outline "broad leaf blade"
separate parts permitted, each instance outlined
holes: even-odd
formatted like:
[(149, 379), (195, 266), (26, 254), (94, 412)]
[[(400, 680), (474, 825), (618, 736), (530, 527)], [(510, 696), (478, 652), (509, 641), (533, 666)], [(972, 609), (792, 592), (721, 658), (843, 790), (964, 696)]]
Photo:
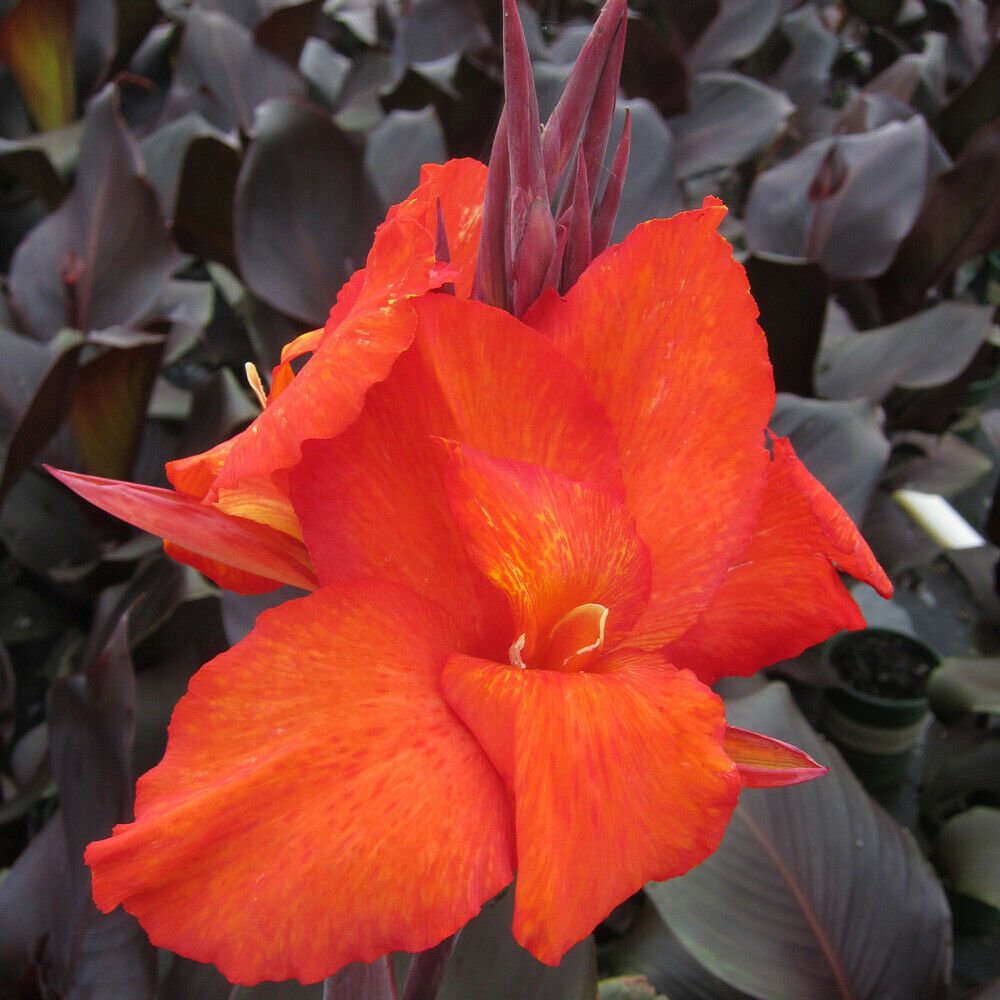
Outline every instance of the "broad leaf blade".
[(883, 400), (894, 387), (925, 388), (944, 384), (959, 377), (991, 331), (993, 308), (949, 300), (897, 323), (844, 338), (824, 348), (820, 357), (817, 373), (817, 387), (822, 395), (836, 399), (866, 398), (875, 401)]
[(710, 72), (696, 76), (691, 85), (690, 110), (685, 114), (670, 119), (669, 124), (675, 139), (674, 153), (679, 177), (689, 177), (722, 167), (734, 167), (773, 140), (782, 130), (794, 107), (783, 94), (750, 78), (727, 72)]
[(21, 0), (0, 25), (0, 60), (10, 66), (39, 130), (45, 131), (67, 125), (75, 116), (75, 93), (73, 47), (73, 34), (76, 3), (72, 0)]
[(144, 417), (164, 346), (163, 337), (115, 330), (117, 336), (112, 343), (105, 336), (106, 350), (79, 367), (70, 419), (70, 423), (80, 447), (85, 470), (91, 474), (114, 478), (128, 478), (143, 430)]
[(276, 100), (261, 106), (255, 119), (254, 140), (244, 162), (237, 187), (234, 220), (236, 254), (243, 277), (250, 289), (278, 310), (314, 325), (323, 324), (339, 289), (359, 261), (353, 254), (374, 199), (366, 198), (361, 152), (322, 110), (300, 102)]
[(24, 470), (61, 426), (72, 402), (79, 355), (84, 342), (82, 337), (69, 332), (44, 346), (0, 329), (0, 347), (5, 361), (0, 371), (0, 435), (5, 441), (0, 467), (0, 505)]
[(647, 890), (672, 931), (702, 964), (739, 990), (774, 1000), (920, 1000), (936, 996), (945, 983), (950, 951), (950, 915), (943, 892), (909, 835), (872, 802), (837, 754), (816, 735), (796, 709), (786, 687), (776, 683), (727, 707), (729, 720), (799, 746), (832, 769), (824, 779), (791, 788), (744, 791), (721, 848), (703, 864), (682, 878), (650, 886)]
[(305, 83), (286, 62), (257, 44), (249, 28), (223, 13), (197, 6), (188, 14), (178, 64), (168, 104), (170, 114), (177, 116), (192, 110), (198, 111), (213, 124), (225, 131), (236, 125), (245, 131), (251, 130), (256, 107), (266, 100), (279, 97), (305, 97)]
[[(893, 122), (867, 133), (819, 140), (781, 164), (759, 175), (751, 190), (746, 213), (747, 246), (755, 253), (770, 253), (818, 261), (830, 277), (842, 279), (866, 278), (880, 275), (889, 266), (902, 239), (912, 227), (923, 202), (928, 172), (929, 133), (925, 122), (918, 116), (903, 124)], [(824, 183), (823, 171), (833, 157), (840, 168)]]
[(392, 971), (388, 958), (384, 956), (371, 963), (355, 962), (342, 969), (334, 975), (325, 980), (323, 990), (323, 1000), (396, 1000)]
[(589, 938), (574, 947), (555, 968), (541, 964), (514, 941), (511, 930), (514, 890), (509, 888), (495, 900), (486, 904), (480, 914), (460, 931), (437, 1000), (509, 1000), (515, 996), (520, 1000), (593, 1000), (597, 986), (596, 958), (593, 939)]
[(974, 134), (963, 149), (955, 165), (934, 181), (911, 231), (901, 245), (892, 266), (884, 277), (882, 292), (897, 315), (912, 312), (923, 299), (927, 289), (940, 281), (964, 261), (996, 246), (1000, 238), (1000, 120), (994, 120)]
[(12, 260), (10, 282), (12, 303), (27, 330), (45, 340), (65, 326), (86, 331), (127, 324), (145, 311), (156, 298), (177, 261), (154, 190), (144, 178), (138, 148), (118, 110), (116, 90), (110, 85), (91, 104), (82, 141), (74, 190), (59, 209), (34, 228), (19, 247)]

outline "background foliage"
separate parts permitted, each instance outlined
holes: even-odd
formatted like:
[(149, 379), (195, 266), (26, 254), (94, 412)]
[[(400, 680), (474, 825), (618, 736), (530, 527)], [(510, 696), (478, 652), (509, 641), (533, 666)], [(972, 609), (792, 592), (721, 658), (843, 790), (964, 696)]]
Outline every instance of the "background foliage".
[[(414, 185), (421, 162), (486, 154), (500, 110), (499, 5), (491, 0), (4, 0), (0, 5), (0, 268), (5, 273), (0, 324), (0, 870), (0, 998), (319, 997), (323, 987), (230, 988), (213, 969), (155, 951), (124, 913), (101, 916), (92, 905), (81, 849), (130, 813), (133, 778), (159, 759), (171, 708), (198, 665), (246, 633), (263, 602), (227, 596), (163, 556), (158, 543), (83, 505), (39, 471), (39, 462), (161, 485), (163, 461), (203, 449), (244, 426), (257, 410), (240, 374), (247, 359), (269, 371), (286, 339), (323, 321), (341, 283), (364, 259), (375, 222)], [(1000, 410), (994, 409), (1000, 264), (1000, 3), (974, 0), (637, 0), (629, 23), (619, 113), (633, 112), (633, 154), (617, 234), (720, 193), (731, 208), (725, 231), (746, 263), (782, 392), (773, 422), (858, 521), (901, 588), (899, 599), (876, 616), (914, 625), (950, 656), (931, 684), (937, 721), (913, 782), (878, 806), (776, 682), (730, 687), (732, 720), (797, 743), (832, 768), (831, 777), (804, 787), (745, 793), (722, 850), (688, 877), (650, 888), (620, 909), (553, 972), (513, 945), (503, 897), (461, 935), (440, 996), (571, 998), (610, 998), (891, 998), (1000, 996), (997, 931), (962, 922), (953, 966), (950, 906), (1000, 907), (1000, 741), (994, 546), (941, 557), (888, 498), (903, 484), (951, 496), (993, 543), (1000, 542), (1000, 507), (990, 493), (1000, 440)], [(595, 15), (584, 0), (549, 0), (523, 9), (544, 119)], [(810, 655), (778, 668), (812, 719), (824, 668)]]

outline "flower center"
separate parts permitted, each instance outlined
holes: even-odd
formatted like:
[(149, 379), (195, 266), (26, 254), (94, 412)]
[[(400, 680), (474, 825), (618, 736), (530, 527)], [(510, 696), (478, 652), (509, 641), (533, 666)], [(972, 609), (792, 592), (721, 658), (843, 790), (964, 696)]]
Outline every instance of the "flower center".
[[(552, 629), (546, 642), (539, 647), (530, 666), (534, 668), (567, 672), (581, 672), (587, 670), (601, 652), (609, 609), (602, 604), (589, 603), (575, 607), (558, 621)], [(510, 664), (524, 668), (528, 668), (521, 655), (525, 642), (523, 634), (510, 647)]]

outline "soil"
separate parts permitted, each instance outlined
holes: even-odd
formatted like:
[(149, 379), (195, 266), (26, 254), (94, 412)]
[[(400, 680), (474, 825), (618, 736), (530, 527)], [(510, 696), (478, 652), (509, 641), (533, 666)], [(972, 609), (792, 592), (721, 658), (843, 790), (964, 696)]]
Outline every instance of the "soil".
[(921, 697), (925, 694), (928, 677), (935, 664), (921, 644), (903, 635), (884, 633), (870, 633), (839, 641), (831, 652), (831, 662), (844, 682), (864, 693), (885, 698), (908, 699)]

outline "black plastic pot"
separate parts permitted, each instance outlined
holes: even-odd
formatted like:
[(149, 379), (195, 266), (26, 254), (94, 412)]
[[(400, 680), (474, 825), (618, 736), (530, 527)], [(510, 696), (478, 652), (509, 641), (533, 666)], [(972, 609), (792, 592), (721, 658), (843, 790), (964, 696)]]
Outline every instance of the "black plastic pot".
[(929, 706), (925, 694), (927, 676), (940, 659), (935, 651), (914, 636), (885, 629), (866, 629), (861, 631), (841, 633), (828, 642), (823, 654), (840, 679), (839, 685), (826, 691), (821, 726), (865, 785), (871, 788), (884, 788), (898, 783), (905, 777), (913, 752), (924, 732)]

